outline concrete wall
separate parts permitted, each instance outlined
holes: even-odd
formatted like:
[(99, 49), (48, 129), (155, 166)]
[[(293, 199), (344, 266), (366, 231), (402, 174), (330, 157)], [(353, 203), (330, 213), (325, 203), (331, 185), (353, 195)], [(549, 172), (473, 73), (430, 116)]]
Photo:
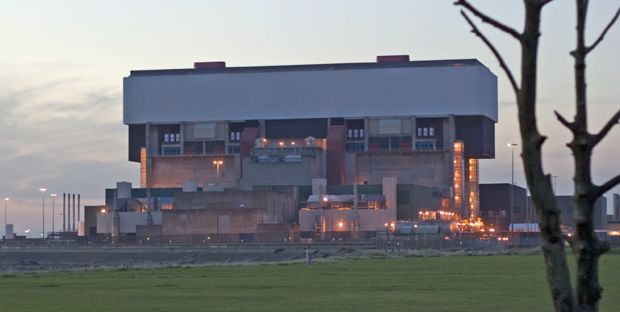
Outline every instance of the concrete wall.
[(245, 70), (225, 69), (210, 71), (180, 70), (176, 72), (142, 74), (136, 73), (124, 79), (124, 124), (131, 124), (188, 121), (205, 121), (259, 119), (281, 119), (305, 117), (314, 118), (339, 116), (346, 117), (418, 115), (484, 115), (497, 121), (497, 78), (485, 67), (473, 60), (455, 60), (433, 63), (418, 62), (395, 64), (360, 64), (356, 69), (354, 64), (347, 67), (338, 66), (310, 67), (310, 71), (302, 68), (287, 70), (263, 70), (259, 67)]
[[(240, 174), (239, 159), (239, 155), (227, 155), (225, 156), (170, 156), (152, 157), (151, 160), (149, 186), (153, 188), (181, 188), (184, 182), (191, 181), (197, 182), (200, 187), (211, 183), (226, 187), (236, 187)], [(217, 169), (213, 162), (215, 160), (222, 160), (225, 162), (220, 166), (219, 179), (217, 175)]]
[(196, 235), (219, 234), (250, 233), (255, 233), (257, 230), (257, 225), (262, 222), (264, 211), (260, 209), (255, 209), (250, 208), (246, 209), (189, 209), (163, 212), (162, 234), (165, 236), (172, 235)]
[(250, 189), (255, 185), (312, 185), (312, 178), (325, 178), (325, 172), (324, 151), (316, 154), (316, 157), (303, 157), (302, 162), (296, 163), (259, 163), (255, 162), (249, 157), (243, 157), (243, 176), (239, 184), (242, 189)]
[[(143, 212), (119, 212), (120, 220), (120, 233), (123, 234), (136, 233), (136, 225), (147, 225), (147, 213)], [(97, 215), (97, 234), (112, 234), (113, 218), (114, 213), (110, 212), (103, 213), (99, 212)], [(152, 212), (153, 223), (156, 225), (162, 225), (162, 212)]]
[(447, 186), (451, 185), (451, 172), (450, 167), (446, 165), (451, 163), (450, 153), (446, 151), (434, 151), (430, 152), (387, 153), (363, 153), (357, 154), (356, 160), (357, 172), (357, 177), (359, 181), (368, 181), (368, 184), (382, 184), (382, 178), (390, 176), (398, 178), (398, 183), (407, 184), (413, 184), (425, 186)]
[(255, 191), (227, 190), (224, 192), (197, 192), (185, 193), (179, 192), (174, 195), (175, 210), (184, 210), (191, 209), (195, 210), (216, 208), (235, 209), (261, 209), (264, 213), (264, 217), (260, 223), (274, 224), (287, 223), (293, 223), (296, 219), (296, 204), (293, 191), (289, 192)]
[(417, 220), (419, 216), (418, 212), (424, 210), (439, 210), (441, 207), (441, 202), (442, 198), (450, 198), (450, 193), (448, 188), (429, 187), (409, 184), (399, 184), (397, 187), (397, 216), (398, 220)]
[[(315, 223), (318, 222), (321, 227), (324, 225), (323, 231), (328, 232), (336, 231), (343, 232), (349, 232), (354, 231), (356, 216), (359, 215), (359, 231), (385, 231), (385, 223), (390, 223), (396, 220), (395, 210), (383, 209), (367, 209), (349, 210), (323, 209), (301, 209), (299, 213), (300, 231), (304, 232), (315, 231)], [(342, 221), (342, 226), (339, 225)]]
[(84, 225), (85, 235), (88, 235), (87, 236), (91, 234), (91, 229), (95, 229), (95, 233), (93, 234), (96, 234), (97, 222), (97, 215), (99, 212), (100, 214), (102, 209), (107, 211), (107, 206), (103, 205), (100, 205), (96, 206), (84, 206)]

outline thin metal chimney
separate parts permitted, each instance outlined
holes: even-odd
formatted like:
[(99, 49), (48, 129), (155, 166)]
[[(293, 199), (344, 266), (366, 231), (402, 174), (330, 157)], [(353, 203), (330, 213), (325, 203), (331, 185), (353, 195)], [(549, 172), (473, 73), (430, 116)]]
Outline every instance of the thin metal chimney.
[(75, 219), (76, 213), (75, 198), (75, 194), (72, 194), (73, 209), (72, 220), (72, 232), (75, 232)]
[(63, 193), (63, 210), (62, 214), (63, 224), (63, 233), (67, 232), (66, 231), (66, 213), (65, 206), (66, 208), (65, 202), (66, 204), (65, 198), (66, 200), (66, 193)]
[(78, 194), (78, 196), (77, 217), (78, 226), (79, 228), (80, 216), (80, 206), (81, 208), (80, 201), (80, 196), (82, 195)]

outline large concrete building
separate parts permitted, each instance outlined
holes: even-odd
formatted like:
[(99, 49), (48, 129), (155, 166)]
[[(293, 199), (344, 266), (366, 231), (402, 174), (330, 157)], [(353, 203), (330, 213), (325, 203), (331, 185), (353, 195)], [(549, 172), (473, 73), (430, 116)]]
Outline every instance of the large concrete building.
[[(129, 161), (140, 163), (141, 188), (145, 190), (164, 189), (181, 189), (187, 182), (211, 195), (191, 195), (216, 197), (230, 191), (282, 191), (292, 194), (291, 209), (296, 213), (301, 208), (312, 209), (310, 195), (326, 196), (339, 187), (349, 190), (345, 193), (353, 196), (352, 185), (366, 186), (367, 191), (377, 186), (375, 192), (355, 194), (357, 202), (362, 195), (382, 195), (387, 203), (376, 208), (391, 210), (389, 219), (413, 219), (423, 210), (445, 210), (467, 219), (479, 217), (478, 160), (494, 157), (494, 125), (497, 121), (497, 78), (484, 65), (473, 59), (430, 61), (409, 61), (409, 56), (383, 56), (370, 63), (240, 67), (226, 67), (224, 62), (196, 62), (193, 68), (133, 71), (124, 80), (124, 122), (129, 128)], [(385, 177), (394, 185), (393, 190), (385, 194), (383, 185)], [(310, 191), (314, 181), (325, 180), (323, 189)], [(182, 206), (175, 196), (169, 207), (177, 210)], [(298, 224), (300, 215), (278, 222)], [(148, 201), (154, 212), (162, 208)], [(380, 221), (382, 228), (389, 217), (382, 216)]]

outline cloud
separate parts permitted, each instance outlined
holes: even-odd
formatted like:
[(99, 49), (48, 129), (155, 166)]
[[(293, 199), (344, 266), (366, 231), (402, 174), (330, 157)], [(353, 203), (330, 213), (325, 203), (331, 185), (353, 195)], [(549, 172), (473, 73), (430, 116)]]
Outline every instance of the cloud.
[(112, 186), (116, 180), (136, 180), (138, 171), (135, 165), (127, 162), (126, 153), (127, 143), (126, 128), (122, 123), (122, 92), (119, 86), (99, 86), (85, 79), (61, 73), (31, 80), (24, 76), (9, 77), (0, 73), (0, 81), (7, 83), (0, 84), (0, 140), (3, 144), (0, 148), (0, 169), (2, 176), (0, 180), (0, 192), (17, 199), (22, 198), (26, 204), (28, 198), (37, 196), (37, 189), (44, 186), (54, 192), (68, 192), (81, 193), (90, 198), (103, 200), (104, 188)]

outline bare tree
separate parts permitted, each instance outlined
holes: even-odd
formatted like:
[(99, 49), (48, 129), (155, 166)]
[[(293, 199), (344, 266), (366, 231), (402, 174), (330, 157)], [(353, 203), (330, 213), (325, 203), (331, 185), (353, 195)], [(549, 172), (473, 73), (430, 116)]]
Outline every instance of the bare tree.
[[(548, 286), (556, 311), (597, 311), (602, 289), (598, 280), (598, 258), (610, 248), (607, 242), (599, 240), (594, 233), (593, 218), (594, 202), (602, 195), (620, 182), (620, 174), (600, 185), (593, 184), (591, 177), (591, 156), (594, 148), (620, 119), (620, 110), (607, 122), (599, 132), (592, 134), (587, 131), (587, 105), (585, 71), (585, 58), (603, 39), (620, 14), (620, 8), (592, 45), (586, 45), (584, 37), (588, 0), (576, 0), (577, 10), (577, 48), (569, 53), (575, 60), (574, 66), (576, 99), (576, 114), (573, 121), (569, 121), (557, 112), (555, 113), (559, 121), (573, 133), (573, 140), (566, 145), (572, 150), (575, 167), (574, 182), (575, 222), (576, 234), (574, 238), (567, 238), (577, 262), (576, 289), (573, 293), (564, 247), (565, 240), (560, 229), (560, 213), (552, 190), (551, 175), (544, 173), (543, 168), (541, 149), (546, 137), (539, 132), (536, 115), (537, 56), (542, 8), (553, 0), (523, 0), (525, 11), (525, 22), (523, 31), (519, 32), (481, 12), (466, 0), (458, 0), (454, 4), (462, 7), (461, 14), (472, 28), (472, 32), (482, 40), (495, 56), (507, 76), (516, 95), (521, 138), (522, 156), (526, 178), (539, 219)], [(516, 39), (521, 46), (521, 80), (519, 85), (511, 71), (498, 51), (470, 19), (466, 11)]]

